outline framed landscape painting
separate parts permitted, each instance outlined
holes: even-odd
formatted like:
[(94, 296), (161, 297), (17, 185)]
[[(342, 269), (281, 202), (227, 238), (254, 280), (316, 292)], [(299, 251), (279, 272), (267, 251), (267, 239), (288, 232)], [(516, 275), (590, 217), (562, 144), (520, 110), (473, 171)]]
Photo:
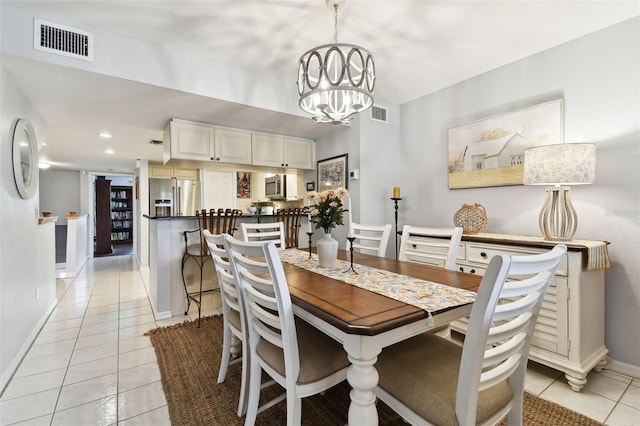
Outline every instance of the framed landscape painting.
[(563, 98), (448, 129), (448, 188), (453, 189), (502, 186), (523, 184), (524, 151), (529, 148), (542, 145), (563, 143)]
[(341, 155), (321, 160), (317, 162), (317, 173), (318, 191), (321, 191), (329, 189), (336, 189), (341, 187), (347, 189), (347, 184), (348, 154)]

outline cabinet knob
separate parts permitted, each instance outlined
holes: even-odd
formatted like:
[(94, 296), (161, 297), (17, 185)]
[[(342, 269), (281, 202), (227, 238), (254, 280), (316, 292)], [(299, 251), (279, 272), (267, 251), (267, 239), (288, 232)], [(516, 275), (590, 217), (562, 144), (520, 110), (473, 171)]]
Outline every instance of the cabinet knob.
[(464, 268), (463, 267), (459, 267), (460, 272), (464, 272)]
[(281, 163), (281, 166), (285, 166), (285, 164), (283, 163)]
[(284, 165), (288, 167), (288, 163), (287, 163)]
[(210, 157), (210, 160), (215, 161), (215, 157)]
[(218, 157), (217, 156), (216, 161), (220, 161), (220, 157)]
[(488, 255), (484, 252), (481, 252), (480, 255), (481, 257), (486, 258), (487, 256)]
[(471, 274), (475, 274), (476, 273), (475, 269), (471, 269), (470, 272)]

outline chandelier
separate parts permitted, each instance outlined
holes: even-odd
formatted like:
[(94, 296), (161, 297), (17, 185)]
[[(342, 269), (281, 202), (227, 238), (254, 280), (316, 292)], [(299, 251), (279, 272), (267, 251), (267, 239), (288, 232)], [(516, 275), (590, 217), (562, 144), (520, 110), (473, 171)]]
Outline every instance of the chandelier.
[(361, 47), (350, 44), (338, 43), (338, 10), (347, 0), (325, 0), (327, 7), (334, 11), (334, 43), (319, 46), (304, 53), (299, 60), (298, 71), (298, 80), (299, 104), (301, 109), (311, 114), (317, 123), (349, 124), (354, 114), (364, 111), (372, 106), (374, 100), (375, 68), (373, 57), (369, 51)]

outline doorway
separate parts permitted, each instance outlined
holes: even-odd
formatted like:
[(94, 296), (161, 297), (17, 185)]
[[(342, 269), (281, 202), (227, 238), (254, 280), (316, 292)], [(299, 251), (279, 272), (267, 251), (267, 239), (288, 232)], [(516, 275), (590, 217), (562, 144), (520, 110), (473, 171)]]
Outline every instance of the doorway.
[(94, 236), (93, 252), (95, 257), (133, 254), (134, 221), (133, 180), (133, 175), (95, 175), (93, 181), (93, 201), (94, 222), (93, 226)]

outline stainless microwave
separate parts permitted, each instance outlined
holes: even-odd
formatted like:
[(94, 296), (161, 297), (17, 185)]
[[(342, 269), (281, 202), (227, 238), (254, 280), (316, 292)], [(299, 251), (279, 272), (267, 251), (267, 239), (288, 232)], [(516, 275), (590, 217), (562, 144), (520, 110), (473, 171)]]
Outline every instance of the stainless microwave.
[(279, 174), (265, 179), (265, 196), (272, 200), (281, 200), (286, 198), (286, 176)]

